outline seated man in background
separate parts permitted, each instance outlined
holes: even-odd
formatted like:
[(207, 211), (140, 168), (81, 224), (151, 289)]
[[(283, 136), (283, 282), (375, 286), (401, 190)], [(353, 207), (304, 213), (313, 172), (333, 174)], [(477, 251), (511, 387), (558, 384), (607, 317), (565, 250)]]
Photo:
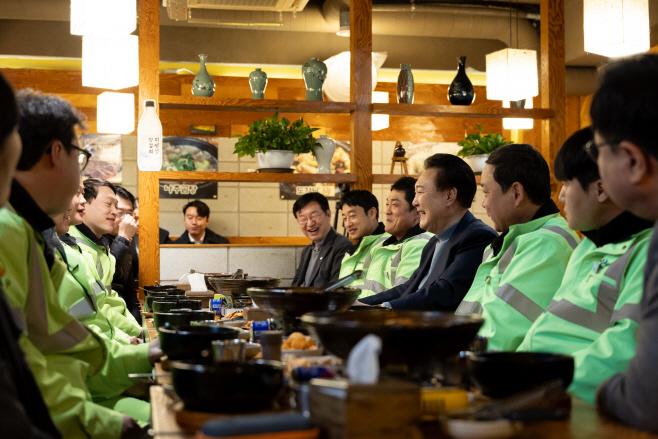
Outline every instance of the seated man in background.
[(318, 287), (338, 280), (341, 266), (341, 262), (345, 254), (353, 245), (349, 239), (336, 233), (331, 226), (331, 211), (326, 197), (316, 192), (303, 194), (293, 205), (293, 213), (304, 235), (312, 241), (303, 251), (300, 259), (300, 263), (292, 282), (292, 286), (314, 286)]
[(107, 292), (103, 309), (104, 314), (111, 320), (113, 324), (127, 334), (136, 337), (141, 336), (141, 326), (128, 309), (125, 302), (111, 287), (116, 265), (116, 259), (103, 239), (103, 235), (112, 232), (117, 215), (117, 206), (116, 187), (107, 181), (95, 178), (90, 178), (84, 181), (86, 206), (82, 224), (70, 227), (69, 233), (80, 249), (90, 255), (91, 259), (85, 258), (89, 272), (97, 274)]
[[(465, 296), (473, 281), (478, 264), (482, 261), (483, 250), (497, 237), (496, 232), (468, 211), (473, 201), (477, 188), (474, 174), (470, 166), (459, 157), (449, 154), (435, 154), (425, 160), (425, 169), (415, 184), (415, 197), (411, 203), (419, 215), (419, 227), (434, 235), (423, 248), (419, 264), (409, 280), (393, 288), (375, 295), (361, 299), (361, 303), (372, 305), (385, 303), (395, 310), (427, 310), (454, 311)], [(408, 203), (407, 195), (404, 200)]]
[[(390, 235), (386, 233), (384, 224), (379, 221), (379, 203), (377, 199), (371, 192), (363, 190), (354, 190), (344, 194), (341, 200), (341, 207), (343, 223), (352, 241), (358, 241), (355, 245), (347, 251), (342, 260), (339, 279), (349, 275), (358, 270), (362, 270), (364, 261), (370, 250), (379, 240), (388, 238)], [(364, 278), (350, 283), (349, 287), (360, 288), (364, 285)]]
[(364, 277), (360, 298), (365, 298), (406, 283), (418, 268), (422, 252), (425, 246), (434, 235), (426, 232), (419, 226), (420, 216), (416, 208), (412, 205), (415, 195), (415, 178), (405, 176), (396, 181), (392, 186), (386, 201), (386, 211), (385, 234), (372, 246), (362, 266)]
[(455, 313), (463, 315), (480, 314), (485, 318), (479, 334), (488, 337), (488, 349), (500, 351), (513, 351), (517, 349), (534, 321), (545, 311), (560, 286), (568, 261), (579, 240), (577, 234), (570, 228), (551, 199), (550, 174), (546, 161), (533, 146), (525, 144), (513, 144), (496, 149), (490, 155), (480, 178), (484, 196), (483, 206), (494, 223), (496, 230), (501, 233), (485, 251), (483, 261), (478, 269), (472, 286)]
[[(598, 166), (603, 183), (614, 202), (623, 208), (642, 218), (652, 221), (658, 220), (658, 145), (656, 141), (655, 127), (658, 120), (658, 85), (655, 79), (658, 75), (658, 54), (645, 54), (611, 63), (604, 72), (600, 88), (593, 97), (590, 113), (595, 134), (595, 143), (590, 145), (591, 155), (598, 158)], [(658, 236), (655, 226), (649, 247), (644, 278), (643, 293), (637, 313), (639, 317), (636, 353), (626, 370), (611, 377), (599, 387), (596, 400), (601, 412), (639, 429), (658, 433), (658, 350), (656, 344), (658, 328)]]
[[(27, 90), (18, 93), (21, 116), (19, 131), (23, 147), (7, 208), (0, 209), (0, 271), (4, 273), (3, 282), (7, 299), (15, 316), (23, 322), (24, 331), (19, 341), (54, 422), (64, 437), (100, 437), (117, 438), (140, 430), (133, 418), (95, 403), (91, 398), (114, 398), (133, 384), (128, 374), (140, 371), (130, 369), (131, 357), (141, 357), (140, 349), (153, 350), (152, 361), (161, 354), (157, 344), (135, 347), (109, 344), (65, 311), (59, 304), (58, 291), (63, 278), (69, 275), (66, 265), (41, 234), (55, 225), (50, 218), (64, 213), (70, 206), (72, 198), (79, 186), (80, 172), (88, 157), (88, 153), (80, 149), (74, 127), (82, 125), (81, 116), (69, 103), (60, 98)], [(148, 360), (141, 370), (150, 368)]]
[(194, 200), (185, 205), (183, 209), (186, 231), (172, 244), (229, 244), (229, 240), (207, 228), (209, 221), (210, 210), (206, 203), (199, 200)]
[(561, 285), (546, 311), (532, 325), (518, 351), (552, 352), (573, 355), (575, 362), (575, 374), (569, 391), (591, 403), (598, 385), (614, 374), (625, 370), (635, 351), (635, 336), (639, 319), (639, 304), (642, 293), (643, 274), (651, 232), (652, 222), (641, 219), (617, 206), (610, 198), (600, 178), (596, 163), (592, 161), (585, 150), (585, 145), (594, 139), (590, 128), (585, 128), (572, 135), (561, 148), (555, 159), (555, 175), (563, 184), (560, 195), (569, 227), (586, 235), (571, 256)]
[(110, 234), (104, 234), (102, 238), (109, 247), (111, 254), (115, 256), (116, 261), (114, 276), (112, 280), (112, 290), (116, 291), (118, 295), (124, 299), (129, 310), (139, 323), (141, 320), (140, 307), (135, 286), (135, 279), (132, 272), (132, 265), (131, 242), (137, 232), (138, 224), (134, 216), (134, 207), (135, 199), (133, 195), (123, 187), (115, 186), (117, 198), (117, 213), (113, 230)]

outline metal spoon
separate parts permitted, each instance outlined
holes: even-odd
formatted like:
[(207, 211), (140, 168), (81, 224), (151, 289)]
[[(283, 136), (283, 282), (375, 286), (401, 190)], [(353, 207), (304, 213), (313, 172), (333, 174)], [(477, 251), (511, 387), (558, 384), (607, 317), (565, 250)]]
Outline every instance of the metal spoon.
[(350, 283), (355, 280), (359, 280), (363, 278), (363, 270), (356, 270), (351, 274), (340, 279), (336, 282), (326, 287), (320, 287), (324, 292), (331, 291), (335, 290), (341, 287)]

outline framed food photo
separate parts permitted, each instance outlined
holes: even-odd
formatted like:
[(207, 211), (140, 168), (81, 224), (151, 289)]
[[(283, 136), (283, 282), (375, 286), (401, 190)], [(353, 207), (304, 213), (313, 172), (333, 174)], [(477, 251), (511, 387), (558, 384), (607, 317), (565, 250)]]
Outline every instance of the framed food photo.
[[(218, 137), (178, 137), (170, 136), (163, 138), (163, 171), (183, 171), (218, 172)], [(160, 198), (211, 199), (217, 199), (217, 182), (211, 181), (172, 181), (160, 180), (159, 185)]]
[(122, 142), (121, 135), (93, 134), (82, 134), (80, 143), (83, 149), (87, 150), (92, 154), (87, 165), (82, 173), (83, 177), (88, 178), (98, 178), (106, 180), (112, 183), (122, 183)]

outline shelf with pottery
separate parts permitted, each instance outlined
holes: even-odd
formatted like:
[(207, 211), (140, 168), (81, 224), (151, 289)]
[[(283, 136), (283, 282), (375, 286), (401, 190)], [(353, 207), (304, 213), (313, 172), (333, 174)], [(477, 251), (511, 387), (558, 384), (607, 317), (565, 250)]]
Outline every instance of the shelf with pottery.
[[(399, 179), (405, 175), (399, 174), (373, 174), (373, 184), (393, 184)], [(475, 176), (476, 184), (479, 185), (481, 181), (481, 176), (478, 172)], [(420, 176), (416, 175), (409, 175), (409, 176), (417, 179)]]
[(224, 98), (218, 97), (200, 97), (178, 96), (160, 95), (159, 100), (159, 106), (161, 110), (180, 110), (233, 111), (271, 112), (288, 113), (349, 113), (356, 110), (356, 104), (351, 102), (306, 101), (286, 100), (251, 99)]
[(357, 176), (354, 174), (313, 174), (287, 173), (227, 172), (207, 172), (185, 171), (160, 171), (156, 173), (159, 180), (180, 180), (203, 181), (232, 182), (297, 182), (320, 183), (353, 183), (357, 181)]
[(372, 114), (381, 114), (405, 116), (448, 117), (491, 118), (518, 118), (541, 119), (548, 119), (554, 117), (555, 111), (548, 109), (494, 108), (482, 106), (440, 105), (403, 104), (389, 103), (374, 103), (372, 106)]

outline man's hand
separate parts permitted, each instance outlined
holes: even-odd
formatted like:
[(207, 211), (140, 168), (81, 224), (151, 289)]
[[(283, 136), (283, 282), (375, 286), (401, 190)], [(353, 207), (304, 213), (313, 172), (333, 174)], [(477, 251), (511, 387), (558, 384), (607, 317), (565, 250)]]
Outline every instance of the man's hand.
[(121, 439), (133, 439), (140, 438), (144, 437), (144, 431), (133, 418), (127, 415), (123, 415), (123, 423), (121, 435)]
[(123, 237), (130, 241), (137, 231), (138, 227), (137, 223), (133, 217), (129, 215), (125, 215), (119, 225), (119, 231), (118, 236)]
[(137, 337), (131, 336), (127, 336), (126, 338), (128, 339), (131, 345), (136, 345), (140, 344), (140, 343)]
[(165, 355), (160, 347), (159, 338), (157, 338), (149, 343), (148, 353), (148, 357), (149, 361), (152, 365), (156, 362), (160, 360), (160, 358)]

